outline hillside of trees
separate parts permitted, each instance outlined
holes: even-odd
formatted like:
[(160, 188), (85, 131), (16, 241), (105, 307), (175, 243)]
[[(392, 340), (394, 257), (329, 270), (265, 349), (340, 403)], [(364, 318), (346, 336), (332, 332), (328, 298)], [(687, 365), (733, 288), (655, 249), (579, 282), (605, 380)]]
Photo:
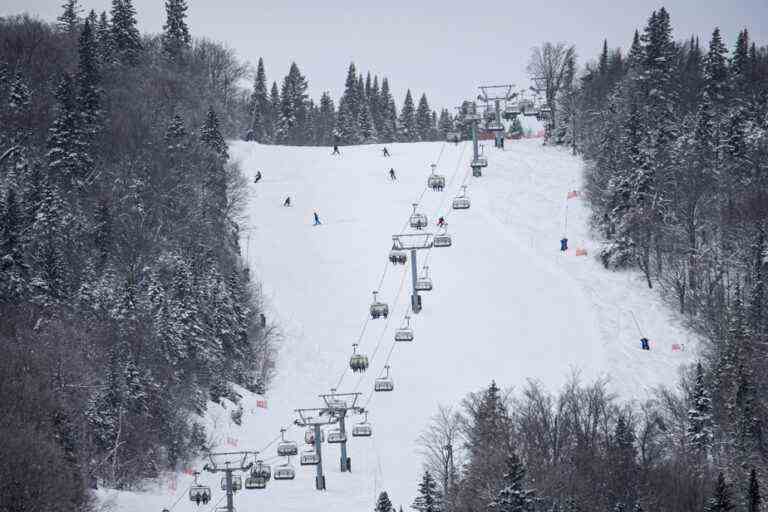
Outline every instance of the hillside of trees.
[(22, 16), (0, 18), (0, 352), (0, 451), (6, 459), (0, 470), (0, 510), (69, 512), (90, 509), (89, 488), (95, 485), (129, 488), (178, 466), (209, 444), (207, 433), (195, 419), (210, 400), (239, 400), (230, 382), (258, 391), (268, 384), (273, 367), (274, 330), (263, 315), (259, 289), (242, 260), (238, 243), (238, 225), (244, 179), (237, 167), (229, 163), (223, 136), (236, 131), (247, 96), (232, 85), (246, 69), (225, 46), (205, 40), (193, 40), (186, 24), (186, 0), (166, 0), (167, 19), (162, 35), (140, 35), (131, 0), (113, 0), (110, 13), (80, 13), (75, 0), (70, 0), (56, 24)]
[[(575, 373), (558, 394), (551, 394), (533, 380), (517, 392), (501, 391), (494, 382), (487, 388), (467, 396), (457, 407), (441, 407), (420, 439), (425, 470), (412, 508), (420, 512), (435, 512), (488, 510), (502, 512), (704, 512), (758, 512), (764, 509), (764, 467), (742, 458), (736, 472), (717, 465), (705, 452), (706, 418), (698, 413), (705, 387), (701, 364), (684, 376), (680, 393), (662, 389), (641, 404), (618, 401), (608, 390), (606, 380), (583, 384)], [(376, 512), (395, 512), (384, 508)]]
[(361, 144), (444, 140), (447, 133), (454, 130), (455, 118), (444, 108), (440, 114), (430, 108), (426, 95), (422, 93), (417, 106), (409, 88), (399, 114), (390, 90), (389, 80), (385, 77), (379, 83), (379, 77), (360, 73), (353, 62), (349, 65), (344, 92), (338, 103), (338, 109), (328, 92), (323, 93), (317, 105), (307, 94), (308, 81), (293, 62), (280, 87), (274, 81), (269, 89), (263, 60), (259, 58), (252, 92), (247, 105), (248, 128), (244, 133), (245, 140), (269, 144), (324, 146), (336, 144)]
[(554, 112), (547, 134), (547, 143), (567, 146), (585, 158), (585, 193), (592, 210), (593, 229), (605, 240), (600, 257), (607, 268), (638, 268), (649, 287), (658, 288), (671, 307), (677, 309), (704, 341), (697, 365), (683, 369), (680, 380), (637, 403), (622, 403), (609, 395), (603, 382), (583, 386), (574, 381), (555, 396), (533, 383), (514, 396), (502, 397), (494, 387), (466, 399), (463, 410), (441, 410), (424, 438), (426, 465), (436, 482), (436, 510), (477, 510), (488, 507), (504, 511), (547, 510), (762, 511), (760, 492), (768, 482), (768, 265), (768, 48), (751, 41), (745, 28), (729, 46), (717, 28), (703, 45), (695, 36), (682, 42), (674, 41), (669, 13), (663, 8), (652, 13), (643, 29), (635, 32), (628, 53), (605, 44), (599, 57), (579, 71), (573, 46), (549, 43), (534, 49), (529, 67), (535, 88)]

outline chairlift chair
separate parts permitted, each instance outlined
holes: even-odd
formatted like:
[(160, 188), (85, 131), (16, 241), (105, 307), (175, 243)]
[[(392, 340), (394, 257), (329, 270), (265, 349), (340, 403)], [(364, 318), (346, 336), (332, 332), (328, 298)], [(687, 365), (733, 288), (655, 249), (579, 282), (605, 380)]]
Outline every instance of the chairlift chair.
[(263, 461), (257, 460), (251, 472), (251, 476), (261, 478), (267, 481), (270, 481), (272, 475), (271, 466), (263, 463)]
[[(236, 492), (242, 490), (242, 479), (240, 475), (232, 475), (232, 490)], [(227, 486), (226, 477), (222, 477), (221, 482), (221, 490), (227, 491), (226, 484)]]
[(407, 260), (407, 256), (406, 252), (398, 249), (394, 245), (389, 254), (389, 261), (394, 264), (405, 264)]
[(504, 129), (503, 125), (499, 122), (495, 120), (491, 121), (489, 121), (486, 126), (486, 130), (493, 132), (499, 132), (504, 131)]
[[(314, 445), (315, 443), (314, 429), (309, 427), (305, 433), (305, 443), (310, 445)], [(321, 443), (326, 441), (325, 440), (325, 435), (324, 431), (321, 430), (320, 441)]]
[(389, 365), (386, 365), (385, 368), (386, 372), (385, 376), (375, 379), (374, 384), (374, 392), (390, 392), (394, 390), (394, 384), (393, 380), (389, 375)]
[(277, 452), (278, 456), (290, 456), (298, 454), (298, 447), (296, 443), (292, 441), (283, 441), (278, 444), (277, 448)]
[(256, 476), (251, 475), (245, 479), (245, 488), (249, 490), (258, 489), (265, 489), (267, 484), (267, 480), (263, 478)]
[[(433, 190), (439, 191), (442, 190), (445, 186), (446, 179), (444, 175), (437, 174), (435, 171), (436, 167), (436, 164), (431, 164), (432, 170), (431, 174), (428, 178), (427, 186)], [(415, 206), (414, 208), (414, 215), (415, 213)]]
[(354, 373), (363, 372), (367, 369), (369, 364), (368, 357), (364, 355), (357, 353), (357, 346), (356, 342), (353, 346), (353, 353), (350, 359), (350, 367)]
[(411, 329), (409, 325), (410, 318), (407, 314), (405, 317), (405, 325), (395, 330), (394, 341), (399, 342), (411, 342), (414, 338), (414, 334), (413, 329)]
[(313, 450), (306, 450), (301, 453), (300, 459), (300, 465), (305, 466), (310, 466), (319, 464), (320, 460), (318, 454)]
[(471, 164), (472, 169), (473, 168), (480, 168), (487, 167), (488, 163), (486, 157), (482, 156), (479, 156), (473, 160)]
[(433, 247), (438, 248), (451, 247), (452, 243), (452, 239), (451, 235), (446, 232), (442, 233), (434, 234), (433, 241)]
[(423, 274), (417, 278), (415, 285), (415, 291), (431, 291), (433, 288), (433, 284), (431, 279), (429, 276), (428, 267), (425, 265)]
[(417, 210), (418, 204), (414, 202), (413, 207), (413, 212), (409, 219), (409, 225), (413, 228), (418, 230), (422, 229), (427, 226), (428, 222), (426, 215), (421, 213), (417, 213), (416, 208)]
[[(202, 485), (196, 483), (190, 487), (189, 491), (189, 495), (190, 501), (194, 502), (199, 505), (200, 504), (206, 504), (210, 501), (212, 496), (210, 487)], [(197, 476), (195, 476), (195, 481), (197, 480)]]
[(296, 442), (287, 440), (285, 439), (285, 435), (286, 429), (281, 427), (281, 441), (277, 447), (277, 452), (278, 456), (288, 456), (297, 455), (298, 451), (298, 447)]
[(466, 194), (466, 184), (462, 188), (462, 193), (454, 198), (452, 202), (452, 208), (456, 210), (463, 209), (469, 209), (471, 204), (470, 199)]
[[(373, 294), (373, 301), (370, 307), (370, 314), (373, 319), (378, 319), (376, 318), (382, 317), (386, 318), (389, 313), (389, 308), (387, 304), (382, 302), (378, 302), (377, 296), (378, 292), (374, 291)], [(426, 225), (426, 216), (423, 224)]]
[(279, 466), (275, 468), (274, 475), (274, 480), (291, 480), (295, 479), (295, 471), (288, 461), (283, 465)]
[(339, 429), (334, 429), (329, 432), (328, 439), (328, 443), (337, 444), (344, 443), (347, 439), (346, 434)]
[(492, 121), (496, 119), (496, 114), (494, 110), (486, 110), (484, 113), (484, 119), (487, 121)]
[(372, 437), (372, 428), (368, 420), (368, 414), (366, 410), (365, 416), (363, 421), (358, 423), (353, 426), (352, 435), (354, 437)]

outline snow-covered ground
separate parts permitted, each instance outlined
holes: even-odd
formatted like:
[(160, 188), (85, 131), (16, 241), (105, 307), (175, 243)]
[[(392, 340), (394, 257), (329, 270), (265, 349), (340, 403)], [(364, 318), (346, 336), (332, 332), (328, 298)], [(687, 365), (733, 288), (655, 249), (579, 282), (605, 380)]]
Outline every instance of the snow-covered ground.
[[(415, 441), (439, 403), (452, 404), (495, 379), (501, 387), (520, 387), (531, 377), (556, 391), (573, 367), (581, 370), (585, 380), (608, 374), (614, 390), (626, 398), (642, 398), (651, 386), (676, 380), (678, 366), (694, 357), (695, 339), (635, 272), (606, 272), (594, 257), (598, 245), (589, 237), (588, 212), (580, 197), (566, 199), (568, 192), (580, 188), (581, 162), (562, 149), (543, 147), (538, 139), (509, 142), (505, 152), (485, 147), (490, 161), (481, 178), (473, 178), (468, 168), (471, 144), (449, 145), (438, 143), (390, 145), (391, 158), (383, 158), (380, 145), (342, 148), (342, 157), (331, 157), (329, 149), (265, 146), (242, 142), (231, 143), (230, 152), (251, 178), (259, 169), (265, 178), (250, 186), (250, 206), (241, 244), (254, 276), (261, 281), (275, 321), (284, 331), (277, 377), (266, 398), (245, 394), (243, 426), (230, 424), (228, 411), (213, 404), (206, 419), (221, 450), (261, 450), (295, 419), (294, 408), (320, 406), (318, 395), (338, 385), (340, 392), (360, 391), (375, 431), (372, 439), (350, 438), (353, 473), (340, 474), (338, 445), (323, 445), (327, 492), (314, 491), (314, 468), (296, 465), (297, 479), (289, 482), (270, 482), (267, 490), (238, 492), (234, 502), (238, 510), (315, 511), (321, 509), (349, 511), (371, 510), (378, 491), (388, 490), (394, 504), (407, 510), (415, 493), (421, 465)], [(423, 311), (412, 318), (415, 342), (393, 345), (393, 335), (409, 305), (410, 265), (393, 267), (387, 260), (392, 235), (402, 230), (414, 203), (422, 197), (419, 210), (427, 214), (432, 228), (439, 215), (447, 215), (454, 246), (426, 253), (435, 291), (423, 293)], [(101, 492), (102, 501), (121, 511), (156, 510), (190, 511), (197, 509), (185, 496), (192, 477), (179, 473), (144, 493)], [(359, 340), (372, 365), (362, 377), (347, 370), (353, 342)], [(389, 353), (395, 392), (373, 394), (373, 379), (379, 376)], [(390, 305), (390, 319), (366, 320), (373, 289)], [(423, 190), (433, 162), (448, 181), (444, 193)], [(469, 210), (450, 211), (451, 200), (465, 183), (473, 204)], [(204, 474), (201, 480), (214, 488), (214, 502), (199, 510), (212, 510), (222, 496), (216, 475)], [(653, 350), (641, 352), (633, 313)], [(558, 251), (567, 208), (569, 252)], [(301, 442), (304, 432), (293, 426), (286, 437)], [(323, 225), (312, 227), (313, 210), (319, 213)], [(263, 451), (265, 459), (274, 459), (275, 444)], [(390, 166), (398, 173), (396, 183), (387, 179)], [(289, 194), (293, 207), (280, 206)], [(587, 256), (576, 256), (576, 249), (586, 249)], [(684, 351), (673, 350), (673, 344), (685, 345)]]

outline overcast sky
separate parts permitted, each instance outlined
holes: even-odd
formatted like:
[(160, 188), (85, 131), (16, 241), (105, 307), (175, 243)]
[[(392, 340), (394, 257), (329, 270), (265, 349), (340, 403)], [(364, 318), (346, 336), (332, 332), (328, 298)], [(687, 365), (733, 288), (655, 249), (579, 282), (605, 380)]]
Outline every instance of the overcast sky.
[[(263, 56), (269, 80), (281, 80), (294, 60), (309, 80), (311, 95), (317, 99), (322, 91), (329, 90), (336, 101), (340, 97), (348, 63), (353, 60), (360, 70), (388, 76), (399, 107), (407, 87), (416, 95), (426, 92), (433, 108), (452, 107), (477, 94), (477, 85), (491, 83), (511, 83), (527, 87), (525, 68), (531, 47), (545, 41), (562, 41), (575, 44), (581, 62), (595, 58), (605, 37), (612, 47), (627, 47), (635, 28), (642, 28), (652, 10), (665, 6), (670, 12), (676, 40), (698, 35), (706, 41), (715, 25), (720, 27), (730, 49), (740, 28), (747, 27), (758, 44), (768, 44), (768, 0), (669, 0), (665, 2), (613, 0), (513, 0), (484, 2), (421, 0), (380, 0), (376, 2), (340, 0), (276, 0), (268, 3), (251, 0), (189, 0), (189, 23), (193, 35), (223, 41), (235, 49), (240, 57), (254, 63)], [(62, 0), (0, 0), (0, 16), (28, 11), (50, 21), (59, 14)], [(160, 32), (164, 19), (164, 0), (134, 0), (141, 32)], [(79, 0), (84, 9), (108, 10), (111, 0)]]

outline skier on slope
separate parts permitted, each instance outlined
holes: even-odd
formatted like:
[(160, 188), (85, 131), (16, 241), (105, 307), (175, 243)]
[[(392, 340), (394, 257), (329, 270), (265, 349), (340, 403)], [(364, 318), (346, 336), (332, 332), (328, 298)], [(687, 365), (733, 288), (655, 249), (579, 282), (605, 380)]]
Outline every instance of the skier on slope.
[(254, 183), (258, 183), (262, 178), (262, 173), (259, 171), (258, 170), (254, 178)]
[(643, 337), (640, 341), (641, 341), (641, 349), (649, 351), (650, 350), (649, 341), (647, 338)]
[(290, 196), (287, 196), (284, 201), (283, 204), (284, 207), (290, 207), (291, 205), (291, 201)]
[(312, 225), (316, 226), (321, 224), (318, 213), (316, 211), (313, 213), (314, 219), (314, 224)]
[(337, 144), (334, 144), (333, 149), (332, 155), (339, 155), (340, 157), (340, 153), (339, 148)]
[(383, 151), (383, 156), (385, 157), (389, 157), (390, 155), (386, 147), (384, 147), (382, 151)]
[(389, 172), (389, 176), (391, 181), (396, 181), (397, 179), (395, 172), (393, 168), (391, 168)]
[(443, 216), (439, 217), (439, 218), (437, 222), (437, 226), (441, 228), (443, 228), (447, 226), (447, 224)]

